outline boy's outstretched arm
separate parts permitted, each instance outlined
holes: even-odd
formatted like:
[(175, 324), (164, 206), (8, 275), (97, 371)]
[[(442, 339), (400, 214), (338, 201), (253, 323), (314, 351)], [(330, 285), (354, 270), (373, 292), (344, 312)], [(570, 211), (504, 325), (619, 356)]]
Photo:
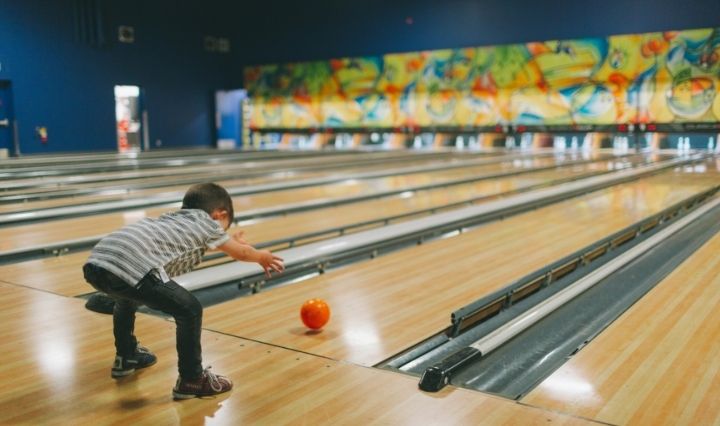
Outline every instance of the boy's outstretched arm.
[(241, 243), (236, 239), (232, 238), (225, 243), (217, 248), (235, 259), (240, 261), (253, 262), (258, 263), (264, 270), (267, 277), (270, 278), (272, 271), (279, 272), (283, 272), (284, 268), (283, 259), (274, 255), (268, 250), (258, 250), (251, 246), (246, 244)]
[(242, 244), (248, 245), (252, 245), (249, 242), (244, 239), (244, 231), (240, 230), (232, 234), (231, 238)]

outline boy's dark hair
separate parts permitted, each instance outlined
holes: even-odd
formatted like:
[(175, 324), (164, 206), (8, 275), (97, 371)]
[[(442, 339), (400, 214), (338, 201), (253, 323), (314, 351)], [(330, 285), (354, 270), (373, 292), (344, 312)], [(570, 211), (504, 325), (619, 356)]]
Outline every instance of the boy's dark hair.
[(223, 209), (228, 212), (228, 215), (231, 225), (234, 220), (234, 211), (231, 198), (227, 191), (221, 186), (214, 183), (204, 183), (191, 186), (184, 196), (181, 209), (200, 209), (210, 214), (216, 209)]

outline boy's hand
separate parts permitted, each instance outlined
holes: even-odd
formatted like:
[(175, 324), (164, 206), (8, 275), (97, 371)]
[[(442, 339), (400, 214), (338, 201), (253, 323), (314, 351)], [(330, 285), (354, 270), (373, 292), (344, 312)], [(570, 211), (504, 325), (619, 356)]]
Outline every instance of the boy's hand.
[(274, 255), (270, 251), (264, 250), (260, 250), (260, 258), (258, 263), (265, 271), (267, 278), (271, 278), (271, 272), (276, 272), (280, 273), (284, 271), (283, 259), (279, 257)]
[(274, 255), (269, 250), (258, 250), (247, 244), (243, 244), (237, 240), (242, 238), (242, 233), (235, 233), (227, 242), (217, 248), (237, 260), (258, 263), (263, 269), (267, 277), (271, 279), (271, 272), (277, 272), (279, 273), (284, 271), (283, 259)]

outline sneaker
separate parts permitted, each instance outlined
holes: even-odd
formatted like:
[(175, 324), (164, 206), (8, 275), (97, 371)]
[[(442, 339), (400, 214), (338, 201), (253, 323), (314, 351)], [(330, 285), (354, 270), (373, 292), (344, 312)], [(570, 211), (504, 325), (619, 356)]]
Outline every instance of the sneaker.
[(230, 378), (210, 372), (210, 366), (202, 372), (200, 377), (191, 380), (183, 379), (179, 377), (173, 391), (173, 397), (176, 399), (188, 399), (198, 397), (217, 395), (228, 391), (232, 389), (233, 384)]
[(145, 368), (154, 365), (157, 361), (157, 357), (145, 347), (138, 345), (133, 356), (131, 357), (124, 357), (116, 355), (113, 366), (111, 370), (111, 377), (116, 378), (124, 377), (133, 374), (135, 370)]

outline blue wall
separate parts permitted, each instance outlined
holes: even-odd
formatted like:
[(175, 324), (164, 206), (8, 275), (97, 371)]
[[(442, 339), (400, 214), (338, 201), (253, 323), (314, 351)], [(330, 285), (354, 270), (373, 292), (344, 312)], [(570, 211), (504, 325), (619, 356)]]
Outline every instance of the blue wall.
[[(717, 26), (720, 18), (720, 0), (605, 0), (596, 2), (576, 0), (358, 0), (348, 1), (326, 0), (289, 1), (267, 0), (262, 4), (247, 8), (245, 14), (253, 18), (243, 20), (238, 40), (245, 40), (241, 54), (236, 57), (235, 72), (239, 73), (243, 65), (367, 55), (420, 50), (575, 38)], [(412, 25), (405, 22), (408, 17), (412, 17)]]
[[(214, 91), (241, 87), (243, 65), (467, 46), (471, 46), (716, 26), (720, 15), (720, 0), (606, 0), (598, 3), (573, 0), (508, 0), (491, 2), (476, 0), (207, 0), (95, 0), (105, 5), (107, 46), (97, 48), (75, 41), (74, 0), (0, 0), (0, 80), (11, 80), (22, 153), (104, 150), (116, 149), (113, 85), (128, 84), (143, 86), (149, 118), (150, 145), (161, 139), (163, 147), (210, 146), (214, 143)], [(204, 52), (203, 35), (230, 37), (232, 54)], [(117, 42), (117, 25), (134, 25), (137, 43), (128, 45)], [(33, 133), (36, 126), (47, 126), (50, 141), (43, 146)]]
[[(212, 115), (215, 91), (228, 85), (230, 56), (203, 51), (204, 34), (218, 35), (216, 17), (202, 6), (183, 6), (182, 2), (162, 1), (143, 2), (139, 0), (105, 1), (105, 26), (107, 30), (107, 44), (100, 48), (76, 41), (74, 1), (68, 0), (0, 0), (0, 79), (12, 81), (15, 115), (19, 125), (20, 150), (24, 155), (29, 153), (101, 150), (116, 150), (116, 142), (113, 86), (117, 84), (139, 85), (144, 89), (146, 106), (149, 113), (150, 143), (153, 147), (159, 138), (163, 147), (206, 146), (213, 144), (214, 119)], [(135, 44), (117, 43), (117, 25), (131, 25), (135, 27)], [(41, 144), (34, 133), (37, 126), (47, 126), (49, 139), (47, 144)]]

